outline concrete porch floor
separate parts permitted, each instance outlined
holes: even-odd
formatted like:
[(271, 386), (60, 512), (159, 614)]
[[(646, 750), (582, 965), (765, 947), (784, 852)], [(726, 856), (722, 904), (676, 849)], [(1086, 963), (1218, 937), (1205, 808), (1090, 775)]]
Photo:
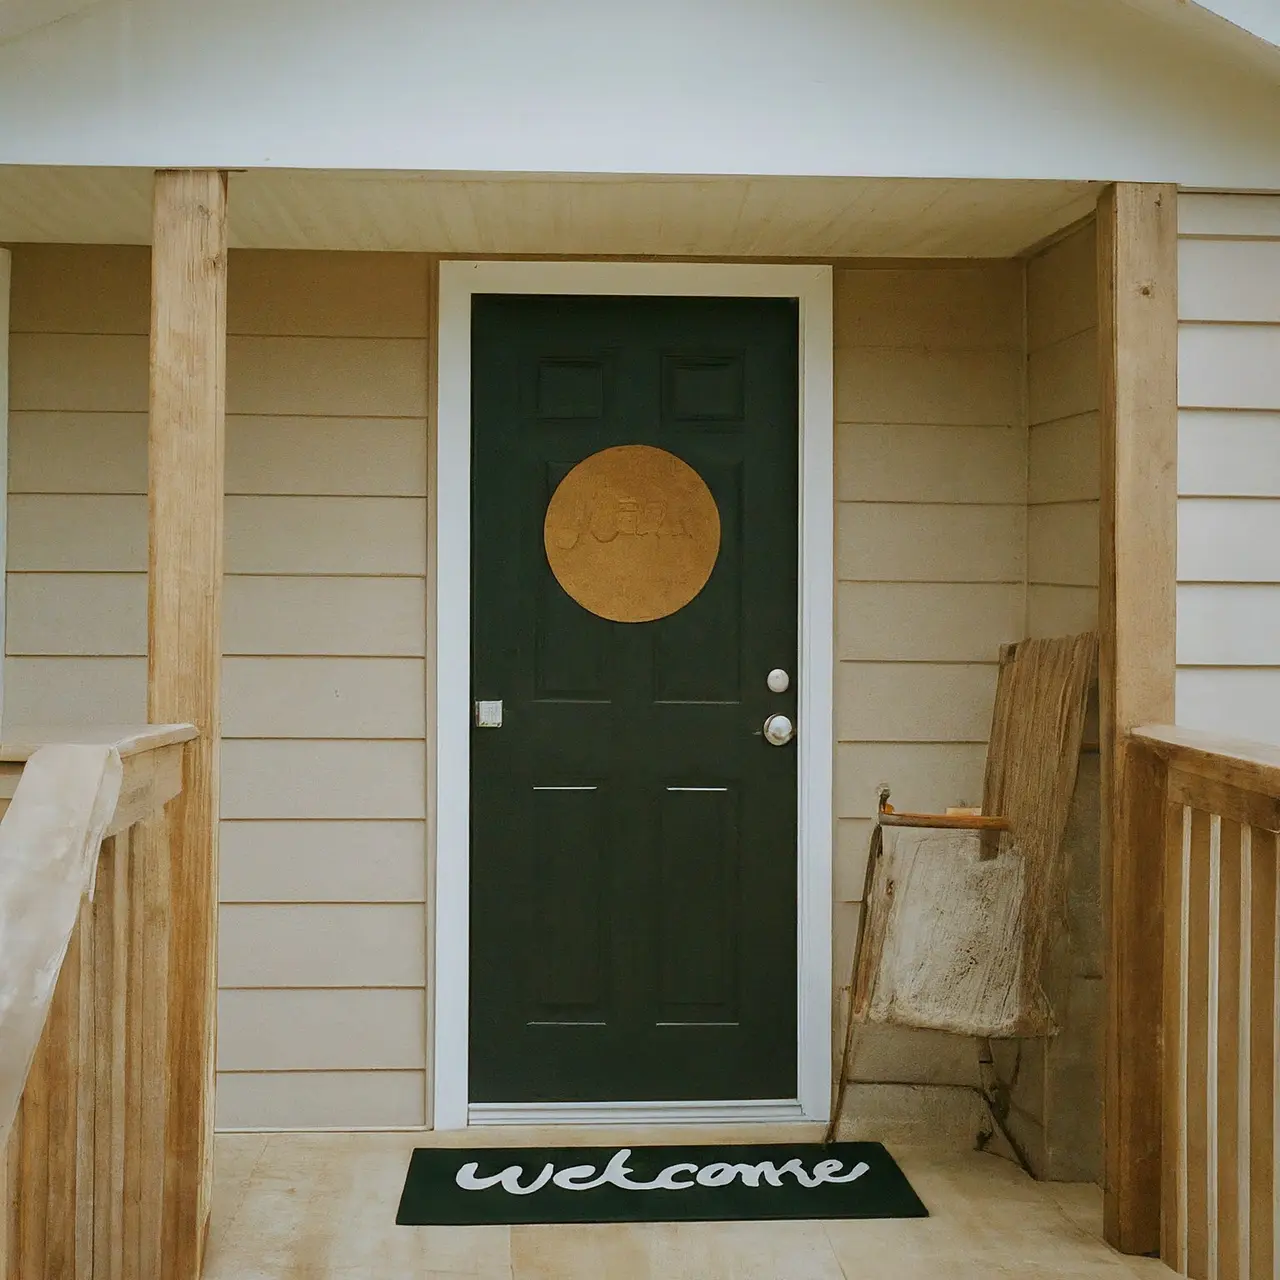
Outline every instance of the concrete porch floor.
[[(436, 1136), (428, 1133), (218, 1135), (215, 1203), (204, 1280), (352, 1280), (356, 1277), (398, 1280), (785, 1280), (992, 1280), (1040, 1276), (1060, 1280), (1125, 1280), (1172, 1275), (1159, 1261), (1120, 1257), (1101, 1241), (1101, 1193), (1092, 1185), (1036, 1183), (1009, 1162), (994, 1155), (889, 1146), (933, 1215), (927, 1220), (761, 1222), (483, 1227), (396, 1227), (394, 1217), (411, 1149), (434, 1142), (477, 1146), (628, 1142), (686, 1142), (695, 1140), (691, 1129), (639, 1131), (483, 1130)], [(718, 1131), (711, 1140), (769, 1140), (769, 1134)], [(813, 1137), (789, 1127), (786, 1138)]]

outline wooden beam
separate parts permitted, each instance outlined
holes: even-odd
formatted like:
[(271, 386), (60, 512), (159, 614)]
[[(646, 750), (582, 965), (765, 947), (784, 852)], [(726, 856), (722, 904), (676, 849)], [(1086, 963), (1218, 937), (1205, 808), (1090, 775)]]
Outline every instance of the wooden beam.
[(1153, 1253), (1160, 1245), (1161, 1127), (1160, 1001), (1162, 956), (1163, 801), (1155, 801), (1156, 778), (1135, 765), (1141, 754), (1124, 750), (1124, 734), (1141, 723), (1171, 723), (1174, 710), (1177, 464), (1177, 296), (1176, 188), (1169, 185), (1119, 183), (1105, 190), (1098, 204), (1098, 267), (1101, 438), (1101, 645), (1102, 853), (1108, 924), (1104, 1097), (1104, 1228), (1109, 1243), (1126, 1253)]
[(183, 791), (171, 809), (170, 969), (171, 991), (167, 1045), (166, 1173), (163, 1274), (173, 1280), (197, 1280), (209, 1210), (212, 1158), (220, 715), (221, 611), (224, 463), (227, 187), (225, 174), (210, 170), (169, 170), (156, 172), (153, 211), (149, 458), (148, 719), (152, 722), (190, 722), (199, 732), (184, 754)]

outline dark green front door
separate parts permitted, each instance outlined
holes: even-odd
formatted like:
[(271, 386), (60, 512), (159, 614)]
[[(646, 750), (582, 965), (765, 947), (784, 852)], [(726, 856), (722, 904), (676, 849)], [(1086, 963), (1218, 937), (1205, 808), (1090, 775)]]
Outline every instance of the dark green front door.
[[(501, 727), (473, 727), (471, 754), (470, 1099), (474, 1102), (779, 1099), (796, 1097), (796, 746), (769, 746), (760, 729), (770, 713), (795, 714), (797, 638), (797, 307), (787, 299), (477, 296), (473, 309), (472, 697), (502, 703)], [(719, 507), (720, 548), (710, 579), (690, 603), (655, 622), (610, 622), (573, 601), (550, 570), (542, 532), (551, 494), (574, 465), (603, 449), (632, 444), (655, 446), (678, 456), (702, 477)], [(653, 536), (644, 518), (611, 525), (603, 536)], [(792, 677), (787, 692), (771, 692), (766, 678), (776, 668)]]

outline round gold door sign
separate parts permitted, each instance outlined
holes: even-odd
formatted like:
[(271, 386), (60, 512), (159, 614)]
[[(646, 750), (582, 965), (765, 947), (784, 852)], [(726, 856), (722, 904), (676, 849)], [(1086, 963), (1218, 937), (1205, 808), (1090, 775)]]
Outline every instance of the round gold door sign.
[(544, 543), (551, 570), (566, 593), (584, 608), (604, 618), (621, 622), (650, 622), (680, 610), (698, 595), (711, 575), (719, 552), (721, 531), (718, 508), (705, 482), (694, 469), (670, 452), (647, 444), (607, 448), (582, 460), (563, 478), (551, 498), (544, 522)]

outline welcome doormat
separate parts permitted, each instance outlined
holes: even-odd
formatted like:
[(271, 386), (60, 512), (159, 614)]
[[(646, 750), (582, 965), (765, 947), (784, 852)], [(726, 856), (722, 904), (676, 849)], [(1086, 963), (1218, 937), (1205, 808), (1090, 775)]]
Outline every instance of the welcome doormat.
[(829, 1144), (524, 1148), (516, 1149), (419, 1148), (413, 1152), (396, 1219), (399, 1225), (493, 1225), (557, 1223), (926, 1217), (928, 1212), (893, 1159), (879, 1142)]

